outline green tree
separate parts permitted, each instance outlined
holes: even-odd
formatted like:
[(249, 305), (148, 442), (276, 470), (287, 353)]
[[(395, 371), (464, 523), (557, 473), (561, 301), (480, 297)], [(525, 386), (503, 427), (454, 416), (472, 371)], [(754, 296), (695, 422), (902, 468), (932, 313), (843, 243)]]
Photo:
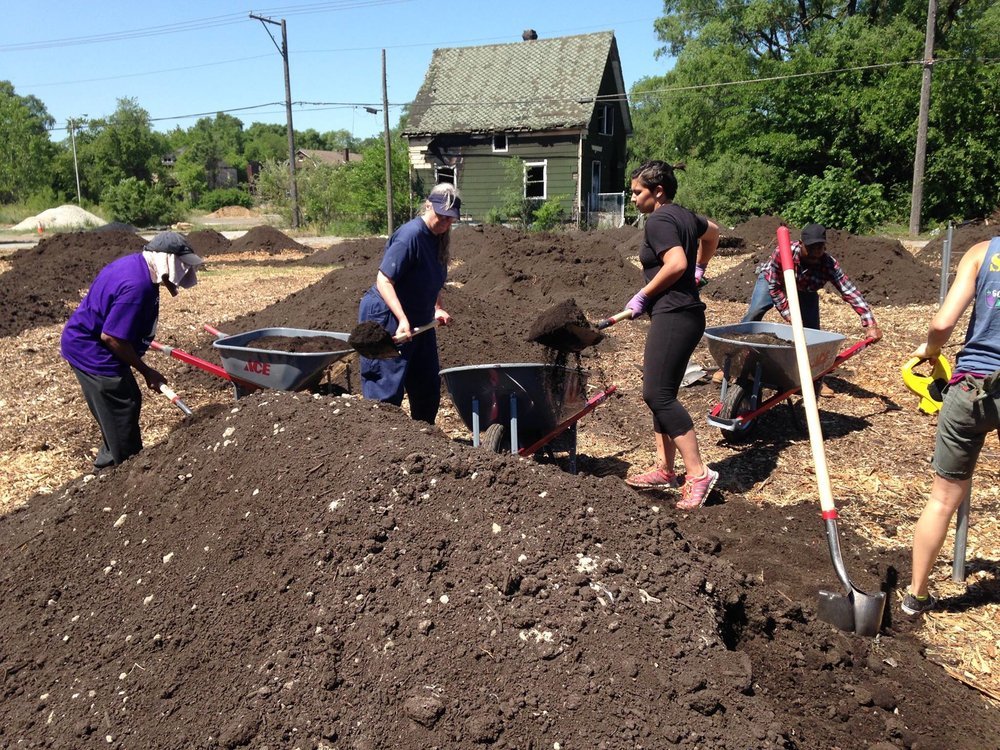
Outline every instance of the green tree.
[(176, 161), (174, 169), (174, 176), (185, 197), (195, 203), (208, 189), (223, 187), (220, 171), (227, 167), (236, 169), (238, 182), (240, 175), (245, 175), (246, 159), (244, 152), (244, 141), (243, 124), (239, 119), (224, 113), (220, 113), (213, 117), (200, 118), (190, 130), (176, 134), (172, 139), (176, 149)]
[(89, 199), (96, 200), (107, 188), (130, 178), (149, 184), (163, 171), (161, 159), (169, 150), (169, 144), (165, 136), (152, 130), (149, 114), (132, 98), (118, 99), (117, 109), (110, 117), (89, 120), (85, 129), (77, 131), (77, 149), (82, 188)]
[[(789, 206), (841, 206), (860, 198), (871, 203), (851, 221), (899, 220), (908, 214), (921, 70), (926, 3), (918, 0), (887, 3), (817, 0), (667, 0), (656, 28), (664, 46), (659, 53), (677, 55), (676, 65), (666, 76), (644, 79), (632, 88), (636, 137), (631, 145), (631, 164), (654, 157), (700, 165), (682, 180), (682, 192), (708, 199), (717, 191), (734, 203), (718, 217), (735, 219), (762, 209), (782, 212)], [(1000, 83), (998, 67), (979, 62), (1000, 53), (996, 4), (983, 0), (953, 0), (939, 10), (935, 69), (924, 205), (928, 217), (940, 219), (957, 214), (975, 214), (996, 200), (998, 181), (998, 117), (995, 102)], [(831, 215), (810, 217), (817, 221), (845, 221), (839, 209)], [(818, 183), (808, 200), (804, 195), (813, 179)], [(750, 184), (727, 183), (727, 175)]]
[(244, 132), (244, 149), (243, 156), (246, 161), (261, 164), (271, 161), (279, 161), (283, 159), (287, 162), (288, 156), (287, 128), (281, 125), (258, 123), (254, 122)]
[(54, 124), (43, 103), (33, 96), (18, 96), (10, 81), (0, 81), (0, 201), (9, 202), (28, 199), (33, 193), (49, 186), (51, 179), (51, 162), (57, 150), (50, 140), (48, 131)]

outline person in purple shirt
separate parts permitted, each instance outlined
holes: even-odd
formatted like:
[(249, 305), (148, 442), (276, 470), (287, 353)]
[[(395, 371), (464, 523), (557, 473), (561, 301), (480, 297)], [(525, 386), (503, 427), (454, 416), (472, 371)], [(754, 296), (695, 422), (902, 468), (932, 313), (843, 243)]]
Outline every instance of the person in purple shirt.
[(411, 418), (434, 424), (440, 403), (439, 359), (435, 329), (409, 339), (412, 329), (435, 322), (449, 326), (453, 319), (442, 306), (440, 295), (446, 281), (451, 226), (460, 216), (461, 198), (453, 184), (441, 183), (433, 188), (425, 202), (422, 214), (399, 227), (387, 243), (375, 283), (363, 296), (359, 308), (359, 322), (373, 321), (406, 343), (400, 345), (400, 356), (389, 359), (360, 358), (360, 373), (363, 397), (401, 406), (404, 393), (408, 396)]
[(971, 491), (973, 474), (986, 439), (1000, 428), (1000, 237), (972, 245), (960, 261), (953, 284), (930, 324), (925, 341), (910, 355), (922, 359), (936, 359), (965, 311), (973, 305), (963, 345), (957, 355), (953, 375), (946, 389), (937, 424), (935, 449), (932, 464), (934, 472), (931, 495), (914, 529), (911, 582), (901, 603), (901, 610), (908, 615), (918, 615), (936, 608), (937, 601), (929, 592), (929, 577), (945, 540), (951, 519)]
[(145, 245), (142, 252), (128, 255), (111, 262), (98, 273), (84, 299), (65, 325), (61, 338), (61, 355), (66, 359), (80, 383), (84, 397), (102, 433), (103, 442), (93, 463), (96, 470), (120, 463), (143, 449), (139, 421), (142, 395), (131, 369), (140, 372), (151, 390), (156, 391), (167, 382), (164, 376), (142, 359), (154, 337), (159, 311), (159, 288), (164, 286), (173, 297), (180, 288), (189, 288), (197, 284), (197, 269), (203, 262), (181, 235), (175, 232), (161, 232)]

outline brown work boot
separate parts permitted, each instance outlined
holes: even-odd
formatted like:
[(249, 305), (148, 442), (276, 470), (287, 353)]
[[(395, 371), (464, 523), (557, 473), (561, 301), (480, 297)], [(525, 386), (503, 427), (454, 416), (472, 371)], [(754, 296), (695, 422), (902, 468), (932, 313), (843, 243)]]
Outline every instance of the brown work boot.
[(713, 374), (712, 379), (713, 384), (720, 384), (724, 381), (724, 376), (723, 371), (720, 369)]

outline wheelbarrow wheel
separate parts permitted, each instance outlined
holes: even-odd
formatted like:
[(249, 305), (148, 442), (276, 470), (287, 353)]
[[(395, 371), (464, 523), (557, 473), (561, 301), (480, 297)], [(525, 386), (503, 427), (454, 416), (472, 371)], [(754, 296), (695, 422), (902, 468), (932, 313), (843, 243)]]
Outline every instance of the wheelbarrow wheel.
[(502, 452), (502, 446), (505, 432), (503, 423), (496, 423), (489, 426), (483, 434), (481, 445), (491, 452), (496, 453)]
[[(733, 383), (728, 386), (726, 396), (723, 401), (719, 416), (725, 419), (733, 419), (751, 411), (751, 390), (740, 383)], [(733, 430), (721, 430), (722, 436), (725, 441), (731, 443), (739, 443), (750, 439), (756, 429), (756, 418)]]

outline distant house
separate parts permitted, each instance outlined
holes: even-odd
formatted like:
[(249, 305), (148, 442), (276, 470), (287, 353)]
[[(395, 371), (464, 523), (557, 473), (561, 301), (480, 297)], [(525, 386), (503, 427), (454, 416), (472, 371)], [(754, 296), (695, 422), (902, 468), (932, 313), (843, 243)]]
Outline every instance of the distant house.
[(308, 149), (302, 149), (300, 148), (296, 150), (296, 168), (303, 168), (320, 164), (340, 165), (349, 162), (361, 161), (362, 157), (361, 154), (351, 152), (347, 149), (335, 151)]
[(421, 88), (413, 102), (403, 135), (408, 141), (411, 176), (425, 195), (437, 181), (455, 182), (463, 196), (462, 216), (481, 221), (499, 203), (501, 190), (509, 189), (509, 163), (514, 156), (523, 161), (522, 197), (540, 201), (557, 198), (578, 222), (587, 218), (602, 193), (624, 194), (627, 138), (633, 131), (615, 35), (610, 31), (542, 40), (528, 29), (519, 43), (435, 50)]

